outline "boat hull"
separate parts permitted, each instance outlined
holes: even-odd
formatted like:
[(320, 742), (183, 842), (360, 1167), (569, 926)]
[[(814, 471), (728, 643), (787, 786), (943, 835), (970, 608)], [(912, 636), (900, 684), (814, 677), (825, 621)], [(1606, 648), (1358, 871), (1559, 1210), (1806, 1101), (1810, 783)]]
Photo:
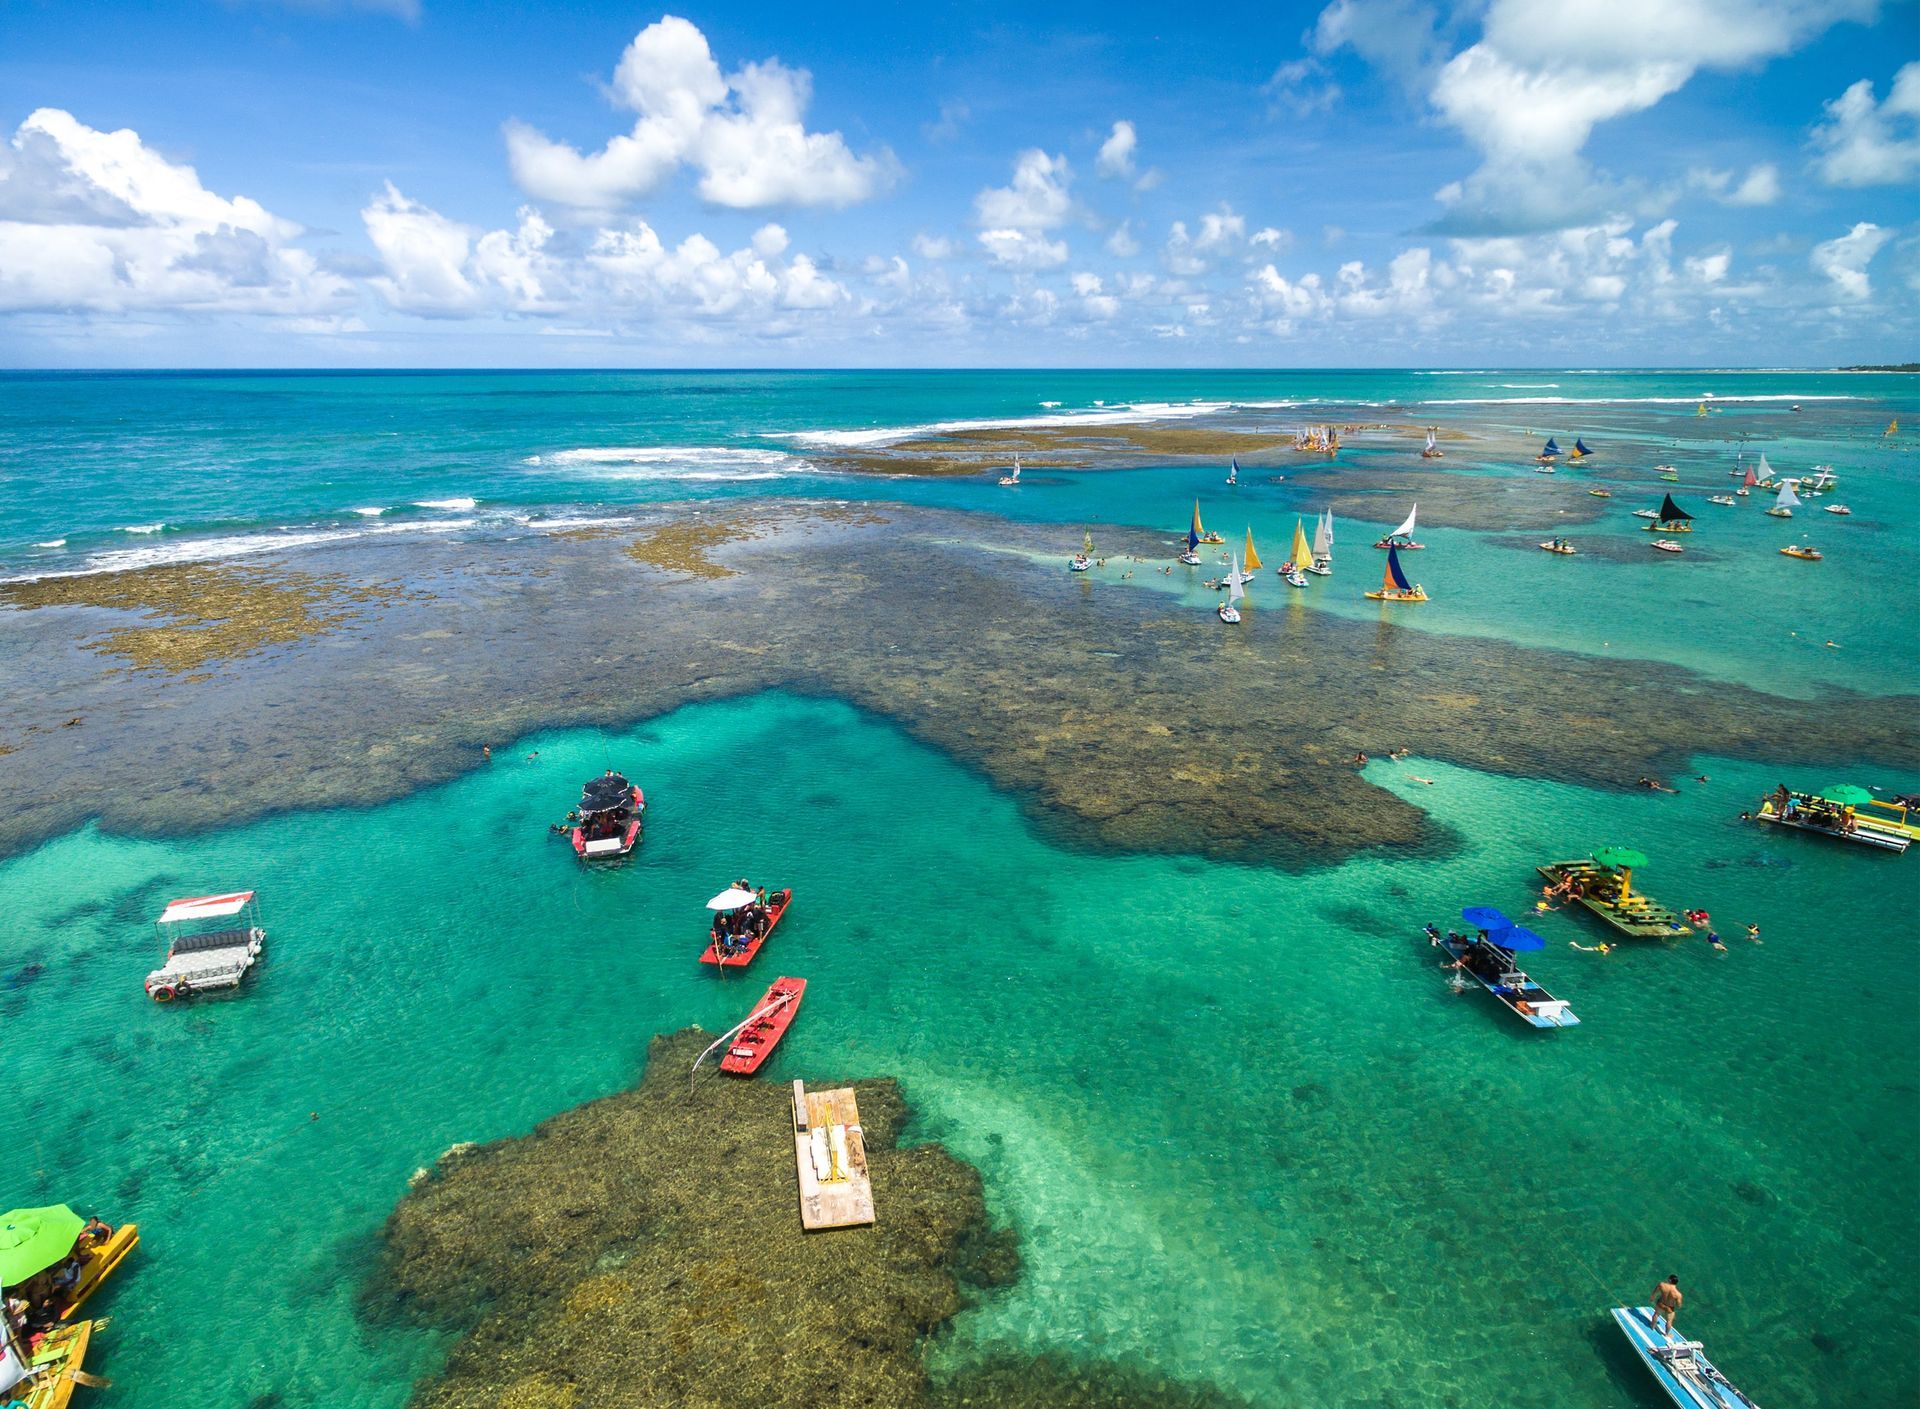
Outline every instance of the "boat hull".
[(116, 1228), (106, 1243), (93, 1249), (84, 1262), (79, 1279), (72, 1290), (71, 1298), (59, 1312), (59, 1320), (69, 1321), (139, 1243), (138, 1224), (126, 1223)]
[(806, 988), (806, 980), (782, 976), (775, 980), (751, 1011), (758, 1012), (771, 1006), (784, 994), (790, 995), (789, 1000), (765, 1016), (752, 1022), (736, 1035), (720, 1065), (722, 1071), (734, 1075), (752, 1075), (763, 1065), (783, 1038), (797, 1013)]
[(1908, 848), (1912, 839), (1903, 833), (1877, 826), (1871, 819), (1855, 818), (1854, 830), (1849, 832), (1803, 820), (1798, 816), (1787, 818), (1776, 814), (1771, 797), (1753, 815), (1753, 821), (1903, 854)]
[[(1757, 1409), (1753, 1402), (1724, 1381), (1718, 1383), (1704, 1375), (1679, 1372), (1655, 1351), (1663, 1349), (1688, 1347), (1693, 1344), (1667, 1331), (1654, 1328), (1651, 1307), (1612, 1308), (1612, 1315), (1633, 1346), (1636, 1353), (1675, 1404), (1685, 1409)], [(1717, 1378), (1718, 1373), (1701, 1353), (1694, 1351), (1694, 1358)]]
[(764, 932), (750, 940), (746, 947), (739, 952), (722, 955), (711, 941), (700, 957), (700, 963), (715, 965), (721, 968), (743, 968), (749, 965), (776, 929), (791, 903), (792, 895), (791, 887), (771, 894), (768, 899), (769, 920)]
[(1429, 600), (1423, 589), (1416, 588), (1410, 591), (1388, 590), (1367, 591), (1364, 595), (1366, 599), (1393, 602), (1425, 602)]

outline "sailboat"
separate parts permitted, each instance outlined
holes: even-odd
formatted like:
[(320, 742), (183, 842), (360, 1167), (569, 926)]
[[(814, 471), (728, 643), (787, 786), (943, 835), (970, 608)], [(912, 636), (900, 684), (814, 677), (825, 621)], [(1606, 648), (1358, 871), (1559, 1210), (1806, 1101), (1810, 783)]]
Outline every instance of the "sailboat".
[(1242, 616), (1234, 604), (1244, 598), (1243, 579), (1238, 562), (1234, 561), (1226, 580), (1227, 599), (1217, 607), (1217, 614), (1225, 624), (1238, 624)]
[(1537, 462), (1547, 462), (1556, 460), (1561, 453), (1554, 438), (1549, 437), (1541, 451), (1536, 457)]
[(1309, 562), (1311, 550), (1307, 541), (1302, 522), (1297, 518), (1289, 559), (1280, 570), (1280, 576), (1291, 586), (1302, 589), (1308, 585), (1302, 570), (1302, 564)]
[(1225, 482), (1229, 486), (1237, 485), (1238, 479), (1238, 472), (1237, 457), (1233, 457), (1229, 474)]
[(1091, 566), (1094, 544), (1089, 530), (1084, 537), (1082, 549), (1070, 562), (1070, 570), (1076, 572), (1087, 572)]
[(1753, 466), (1747, 466), (1742, 484), (1735, 492), (1738, 497), (1749, 497), (1751, 489), (1758, 483), (1758, 477)]
[(1000, 478), (998, 482), (1001, 486), (1016, 486), (1020, 483), (1021, 467), (1018, 455), (1014, 455), (1013, 464), (1009, 474)]
[(1417, 513), (1417, 502), (1404, 522), (1397, 528), (1375, 543), (1376, 548), (1391, 550), (1396, 547), (1402, 549), (1422, 549), (1424, 545), (1419, 544), (1412, 539)]
[(1837, 477), (1831, 465), (1814, 465), (1812, 474), (1798, 481), (1798, 491), (1807, 497), (1819, 497), (1837, 486)]
[(1437, 436), (1435, 428), (1428, 428), (1425, 433), (1425, 444), (1421, 453), (1423, 458), (1444, 458), (1444, 453), (1437, 447)]
[[(1668, 493), (1663, 496), (1663, 503), (1655, 514), (1655, 522), (1643, 526), (1644, 531), (1669, 534), (1692, 532), (1692, 516), (1680, 508)], [(1635, 511), (1642, 515), (1646, 511)]]
[(1764, 451), (1759, 458), (1757, 469), (1757, 479), (1751, 482), (1757, 487), (1771, 489), (1776, 487), (1773, 470), (1768, 463)]
[(1195, 499), (1190, 534), (1190, 545), (1219, 544), (1225, 541), (1223, 537), (1217, 533), (1205, 530), (1202, 524), (1197, 498)]
[(1310, 564), (1301, 565), (1304, 571), (1324, 576), (1331, 575), (1331, 552), (1333, 541), (1333, 523), (1330, 507), (1317, 522)]
[(1697, 405), (1695, 416), (1700, 417), (1704, 417), (1708, 415), (1708, 411), (1705, 402), (1703, 401)]
[(1883, 432), (1883, 437), (1889, 437), (1894, 435), (1898, 432), (1899, 426), (1897, 418), (1891, 420), (1886, 428)]
[(1794, 481), (1790, 479), (1782, 483), (1774, 504), (1764, 512), (1771, 516), (1786, 518), (1792, 517), (1792, 509), (1800, 506), (1802, 502), (1794, 492)]
[(1389, 546), (1386, 568), (1381, 589), (1364, 593), (1367, 599), (1387, 601), (1425, 601), (1429, 600), (1423, 588), (1416, 584), (1409, 583), (1398, 561), (1397, 548)]
[(1581, 459), (1591, 456), (1594, 452), (1589, 448), (1584, 446), (1583, 440), (1577, 437), (1574, 448), (1570, 455), (1570, 459)]
[(1251, 531), (1250, 525), (1246, 533), (1245, 558), (1245, 565), (1249, 574), (1258, 571), (1263, 565), (1256, 551)]

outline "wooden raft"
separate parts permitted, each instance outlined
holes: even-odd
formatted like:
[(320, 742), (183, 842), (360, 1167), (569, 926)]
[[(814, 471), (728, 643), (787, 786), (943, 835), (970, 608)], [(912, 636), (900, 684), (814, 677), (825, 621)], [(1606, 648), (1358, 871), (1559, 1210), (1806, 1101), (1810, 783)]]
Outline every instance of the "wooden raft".
[[(874, 1224), (876, 1218), (862, 1132), (854, 1091), (846, 1087), (823, 1092), (807, 1092), (801, 1080), (794, 1080), (792, 1109), (802, 1226), (808, 1231)], [(825, 1132), (830, 1173), (824, 1179), (816, 1167), (816, 1132)], [(836, 1154), (832, 1133), (836, 1126), (842, 1130), (844, 1164)]]

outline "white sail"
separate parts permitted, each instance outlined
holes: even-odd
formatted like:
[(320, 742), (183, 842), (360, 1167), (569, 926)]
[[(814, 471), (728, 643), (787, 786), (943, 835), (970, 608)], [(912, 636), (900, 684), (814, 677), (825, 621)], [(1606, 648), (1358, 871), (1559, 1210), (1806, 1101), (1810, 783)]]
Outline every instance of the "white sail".
[(1790, 508), (1800, 506), (1802, 502), (1794, 492), (1794, 482), (1790, 480), (1782, 483), (1775, 507), (1784, 508)]
[(1313, 554), (1316, 559), (1329, 559), (1332, 542), (1329, 510), (1325, 518), (1317, 520), (1313, 544)]
[(1404, 522), (1389, 535), (1389, 537), (1411, 536), (1414, 530), (1417, 513), (1417, 502)]
[(1334, 542), (1335, 536), (1334, 519), (1330, 507), (1325, 511), (1325, 519), (1326, 539), (1329, 551)]
[(1436, 433), (1431, 429), (1427, 429), (1425, 439), (1425, 449), (1430, 451), (1436, 448)]
[(1235, 554), (1232, 567), (1227, 578), (1227, 600), (1230, 605), (1235, 602), (1244, 598), (1243, 579), (1237, 556)]
[(1771, 477), (1772, 473), (1764, 453), (1762, 451), (1757, 465), (1756, 472), (1759, 478), (1764, 480)]
[(1016, 482), (1020, 479), (1021, 467), (1019, 457), (1015, 454), (1013, 461), (1011, 478)]

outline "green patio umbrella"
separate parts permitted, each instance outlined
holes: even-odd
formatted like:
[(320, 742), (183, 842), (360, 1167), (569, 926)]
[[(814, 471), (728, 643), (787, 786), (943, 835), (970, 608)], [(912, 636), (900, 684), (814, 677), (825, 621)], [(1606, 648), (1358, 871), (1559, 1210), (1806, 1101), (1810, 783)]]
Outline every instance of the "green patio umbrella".
[(1593, 854), (1593, 859), (1601, 865), (1613, 869), (1631, 869), (1641, 867), (1647, 864), (1647, 858), (1645, 854), (1631, 848), (1619, 846), (1608, 846), (1597, 849)]
[(1867, 789), (1854, 785), (1834, 785), (1823, 789), (1821, 796), (1828, 801), (1844, 806), (1858, 806), (1874, 801), (1873, 796)]
[(86, 1223), (64, 1204), (41, 1208), (15, 1209), (0, 1215), (0, 1284), (12, 1285), (23, 1281), (59, 1262), (69, 1254)]

